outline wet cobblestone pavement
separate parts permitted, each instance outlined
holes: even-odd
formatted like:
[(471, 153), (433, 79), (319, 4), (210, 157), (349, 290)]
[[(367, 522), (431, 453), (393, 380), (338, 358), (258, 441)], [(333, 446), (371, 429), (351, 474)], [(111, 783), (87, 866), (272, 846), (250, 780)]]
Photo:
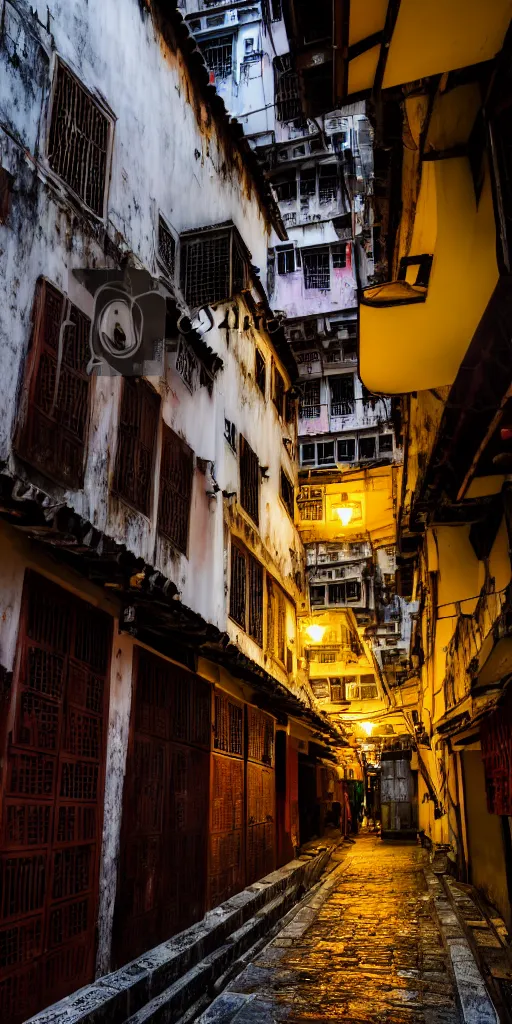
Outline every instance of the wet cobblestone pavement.
[(368, 1024), (463, 1024), (457, 1008), (449, 962), (427, 892), (423, 871), (424, 852), (415, 846), (383, 844), (380, 839), (362, 835), (327, 882), (330, 891), (318, 893), (268, 947), (239, 976), (200, 1019), (203, 1024), (259, 1024), (286, 1021), (290, 1024)]

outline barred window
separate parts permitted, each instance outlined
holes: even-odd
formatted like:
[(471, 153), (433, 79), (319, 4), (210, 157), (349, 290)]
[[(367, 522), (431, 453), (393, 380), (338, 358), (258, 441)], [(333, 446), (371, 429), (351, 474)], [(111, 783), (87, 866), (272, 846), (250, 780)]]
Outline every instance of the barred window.
[(299, 515), (301, 521), (321, 521), (323, 518), (323, 503), (322, 498), (318, 500), (309, 500), (298, 503)]
[(263, 646), (263, 567), (253, 556), (233, 542), (231, 548), (230, 617), (241, 626), (248, 635), (254, 639), (259, 646)]
[(276, 659), (285, 664), (286, 652), (286, 598), (280, 586), (267, 573), (267, 649)]
[(111, 124), (90, 95), (59, 60), (57, 67), (48, 144), (48, 159), (50, 167), (97, 216), (103, 217), (104, 213), (108, 158)]
[(285, 383), (281, 374), (274, 363), (273, 365), (273, 394), (272, 396), (274, 404), (280, 416), (282, 417), (284, 413)]
[(227, 78), (232, 74), (233, 66), (233, 35), (227, 35), (214, 38), (205, 39), (201, 47), (205, 62), (209, 70), (214, 74), (216, 79), (223, 80)]
[(280, 491), (281, 497), (286, 507), (291, 518), (294, 519), (294, 488), (285, 471), (281, 468), (280, 483)]
[(329, 442), (319, 442), (317, 445), (317, 458), (319, 466), (326, 465), (332, 465), (335, 461), (335, 448), (334, 441)]
[(291, 54), (285, 54), (274, 58), (274, 65), (276, 116), (278, 120), (282, 122), (300, 118), (302, 113), (298, 76), (292, 68)]
[(320, 166), (319, 173), (319, 200), (321, 204), (325, 204), (336, 201), (338, 192), (338, 179), (337, 170), (335, 165), (329, 164), (330, 165)]
[(243, 250), (243, 243), (233, 227), (229, 226), (221, 231), (208, 229), (200, 232), (187, 233), (181, 236), (181, 257), (180, 262), (182, 291), (190, 308), (194, 309), (228, 300), (241, 293), (248, 281), (247, 257)]
[(303, 252), (302, 256), (304, 271), (304, 285), (306, 289), (314, 289), (329, 290), (330, 286), (330, 260), (328, 251), (320, 252)]
[(259, 500), (260, 478), (259, 462), (257, 456), (244, 437), (240, 434), (240, 503), (242, 507), (249, 515), (255, 524), (259, 525)]
[(174, 275), (175, 267), (176, 245), (174, 237), (161, 216), (159, 218), (158, 245), (158, 254), (163, 264), (172, 278)]
[(193, 453), (191, 448), (165, 424), (163, 425), (158, 524), (160, 530), (183, 554), (187, 554), (193, 475)]
[(22, 416), (16, 440), (16, 450), (23, 459), (60, 484), (74, 489), (83, 486), (85, 446), (89, 411), (90, 378), (86, 371), (90, 353), (89, 344), (90, 320), (54, 286), (40, 278), (37, 285), (33, 310), (33, 327), (25, 374), (23, 393)]
[(329, 604), (339, 605), (351, 601), (360, 601), (361, 597), (361, 586), (358, 580), (348, 580), (350, 581), (328, 585), (329, 597)]
[(117, 451), (114, 480), (114, 491), (122, 498), (146, 516), (150, 516), (153, 479), (153, 468), (160, 404), (160, 398), (150, 385), (143, 380), (127, 377), (123, 381), (123, 387), (118, 434)]
[(266, 362), (260, 350), (256, 347), (255, 358), (255, 375), (256, 383), (263, 396), (265, 397), (266, 391)]
[(299, 417), (303, 419), (309, 419), (318, 418), (321, 412), (320, 403), (320, 379), (313, 381), (308, 381), (301, 385), (301, 390), (299, 406)]
[(343, 375), (329, 378), (329, 383), (331, 398), (331, 414), (334, 416), (344, 416), (353, 414), (355, 409), (354, 400), (354, 378), (353, 374), (343, 374)]

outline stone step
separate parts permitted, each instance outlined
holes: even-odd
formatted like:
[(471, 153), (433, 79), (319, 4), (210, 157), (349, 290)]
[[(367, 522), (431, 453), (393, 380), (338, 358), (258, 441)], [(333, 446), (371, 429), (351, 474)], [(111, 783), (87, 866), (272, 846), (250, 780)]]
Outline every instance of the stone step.
[(270, 930), (287, 912), (300, 895), (313, 886), (322, 873), (336, 847), (334, 843), (306, 862), (295, 860), (255, 883), (205, 915), (202, 921), (151, 950), (117, 971), (105, 976), (31, 1018), (26, 1024), (127, 1024), (140, 1024), (144, 1021), (177, 1022), (230, 967), (234, 961)]

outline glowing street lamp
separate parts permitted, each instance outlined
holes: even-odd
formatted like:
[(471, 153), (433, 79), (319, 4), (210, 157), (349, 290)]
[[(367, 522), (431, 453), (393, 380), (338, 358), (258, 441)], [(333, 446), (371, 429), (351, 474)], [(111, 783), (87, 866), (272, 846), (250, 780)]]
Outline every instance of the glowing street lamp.
[(348, 526), (351, 521), (353, 517), (354, 511), (353, 506), (347, 504), (339, 507), (337, 507), (333, 510), (340, 520), (343, 526)]
[(362, 729), (365, 733), (369, 738), (372, 734), (374, 726), (373, 723), (369, 722), (364, 722), (360, 723)]
[(327, 627), (312, 624), (306, 628), (306, 632), (308, 636), (312, 641), (320, 643), (322, 640)]

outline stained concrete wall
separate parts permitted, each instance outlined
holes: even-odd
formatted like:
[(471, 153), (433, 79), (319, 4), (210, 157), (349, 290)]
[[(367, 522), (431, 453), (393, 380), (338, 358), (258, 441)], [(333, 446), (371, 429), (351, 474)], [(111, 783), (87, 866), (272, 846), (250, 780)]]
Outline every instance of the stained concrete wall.
[[(152, 13), (158, 7), (134, 0), (123, 2), (123, 31), (120, 37), (118, 6), (101, 0), (30, 3), (26, 0), (5, 0), (0, 33), (0, 163), (14, 178), (10, 214), (0, 230), (0, 271), (7, 296), (0, 310), (0, 454), (13, 472), (26, 472), (13, 455), (12, 442), (29, 338), (34, 289), (39, 275), (47, 277), (89, 316), (93, 301), (73, 275), (74, 269), (113, 265), (105, 254), (106, 240), (121, 253), (130, 253), (152, 273), (159, 273), (156, 256), (159, 213), (163, 214), (177, 235), (186, 229), (232, 220), (240, 231), (265, 282), (269, 229), (268, 214), (259, 201), (254, 184), (235, 145), (228, 141), (198, 97), (181, 55), (163, 37)], [(260, 531), (265, 558), (286, 590), (301, 566), (302, 546), (279, 494), (281, 464), (294, 483), (295, 470), (282, 436), (295, 443), (295, 426), (282, 423), (270, 398), (271, 359), (276, 361), (288, 387), (289, 379), (264, 331), (243, 326), (248, 310), (240, 299), (240, 327), (223, 328), (228, 306), (213, 311), (214, 327), (204, 338), (225, 363), (211, 392), (200, 386), (191, 393), (176, 371), (174, 356), (168, 355), (160, 377), (151, 380), (161, 397), (162, 419), (186, 440), (207, 469), (194, 474), (188, 558), (176, 551), (157, 531), (154, 512), (149, 520), (112, 496), (121, 386), (121, 378), (105, 377), (92, 381), (91, 417), (84, 490), (70, 494), (29, 472), (54, 503), (62, 502), (176, 582), (182, 601), (224, 630), (227, 626), (224, 517), (222, 490), (239, 492), (238, 464), (224, 438), (224, 418), (232, 420), (270, 471), (262, 491)], [(111, 109), (114, 121), (111, 176), (104, 224), (87, 213), (49, 169), (46, 154), (50, 96), (56, 54), (68, 63), (85, 87)], [(267, 394), (262, 396), (254, 382), (256, 343), (267, 362)], [(160, 449), (159, 436), (154, 471), (153, 510), (157, 502)], [(263, 664), (263, 653), (251, 652)], [(217, 497), (208, 496), (218, 484)]]
[(497, 815), (489, 814), (486, 802), (484, 769), (480, 750), (464, 751), (462, 756), (468, 841), (470, 860), (470, 881), (497, 907), (510, 929), (512, 922), (511, 904), (507, 881), (505, 856), (501, 818)]

